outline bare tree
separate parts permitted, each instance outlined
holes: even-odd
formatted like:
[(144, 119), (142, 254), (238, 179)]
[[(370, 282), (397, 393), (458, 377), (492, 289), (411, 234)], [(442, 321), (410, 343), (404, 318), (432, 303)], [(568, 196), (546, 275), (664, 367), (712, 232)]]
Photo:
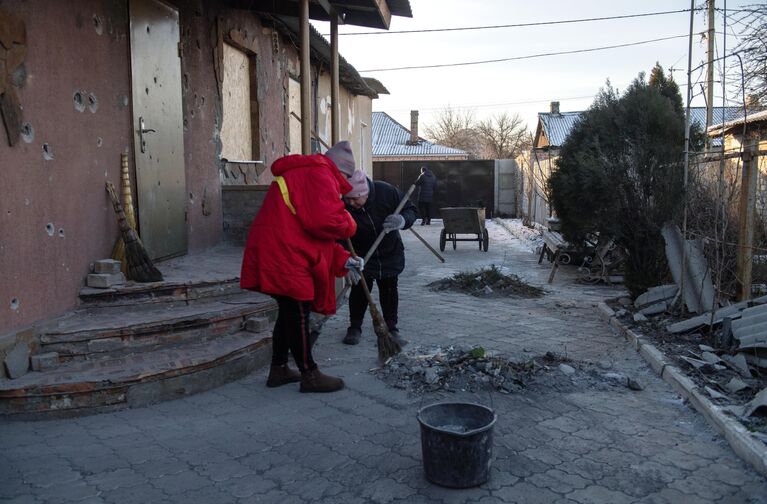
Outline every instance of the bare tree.
[(510, 114), (504, 112), (480, 122), (476, 128), (484, 147), (483, 157), (489, 159), (513, 159), (532, 146), (532, 137), (525, 123), (518, 113)]
[[(747, 6), (743, 8), (739, 17), (735, 17), (735, 24), (740, 26), (740, 42), (736, 49), (741, 55), (743, 67), (743, 79), (745, 83), (745, 93), (756, 96), (763, 104), (767, 98), (767, 4), (762, 3)], [(728, 66), (733, 64), (728, 62)]]
[(479, 152), (481, 145), (477, 134), (476, 125), (476, 121), (472, 110), (465, 110), (457, 109), (447, 106), (437, 115), (434, 123), (425, 127), (425, 131), (428, 138), (436, 143), (450, 147), (460, 149), (466, 151), (475, 156)]

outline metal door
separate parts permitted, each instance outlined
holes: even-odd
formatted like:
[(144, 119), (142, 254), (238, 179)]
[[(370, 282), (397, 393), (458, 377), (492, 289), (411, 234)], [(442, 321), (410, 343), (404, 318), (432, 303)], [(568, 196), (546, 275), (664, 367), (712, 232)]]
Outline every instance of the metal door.
[(183, 254), (187, 252), (186, 199), (183, 141), (183, 118), (181, 94), (181, 75), (179, 51), (179, 12), (158, 0), (130, 0), (131, 57), (134, 143), (139, 230), (142, 241), (153, 259), (168, 257)]

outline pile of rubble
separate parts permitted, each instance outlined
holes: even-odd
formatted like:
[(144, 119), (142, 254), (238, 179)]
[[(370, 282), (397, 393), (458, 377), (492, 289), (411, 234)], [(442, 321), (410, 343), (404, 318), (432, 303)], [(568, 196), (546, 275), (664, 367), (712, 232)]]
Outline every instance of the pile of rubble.
[(587, 388), (623, 387), (633, 390), (641, 390), (642, 386), (635, 380), (620, 373), (610, 372), (611, 365), (607, 363), (576, 362), (552, 352), (520, 362), (515, 362), (499, 356), (488, 355), (482, 347), (450, 347), (444, 348), (411, 348), (395, 357), (385, 366), (373, 370), (374, 374), (390, 386), (407, 391), (414, 395), (432, 392), (478, 392), (493, 391), (505, 394), (518, 392), (533, 384), (540, 385), (547, 391), (562, 391)]
[[(635, 331), (653, 340), (654, 344), (686, 371), (714, 403), (728, 410), (752, 430), (761, 432), (760, 436), (767, 442), (767, 296), (723, 306), (713, 311), (706, 311), (686, 299), (691, 297), (690, 293), (679, 293), (678, 285), (665, 285), (650, 289), (633, 301), (627, 298), (616, 301), (616, 315), (627, 324), (635, 326)], [(681, 318), (673, 314), (683, 301), (693, 315)]]
[(505, 274), (501, 268), (492, 265), (474, 272), (459, 272), (448, 278), (442, 279), (428, 284), (429, 289), (436, 291), (451, 290), (462, 292), (479, 297), (503, 297), (536, 298), (545, 295), (545, 290), (528, 284), (514, 274)]

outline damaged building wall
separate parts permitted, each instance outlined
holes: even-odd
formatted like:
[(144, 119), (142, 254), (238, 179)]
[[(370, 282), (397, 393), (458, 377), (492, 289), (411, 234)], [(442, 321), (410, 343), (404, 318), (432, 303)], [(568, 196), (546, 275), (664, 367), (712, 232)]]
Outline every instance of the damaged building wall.
[(109, 255), (118, 233), (114, 214), (104, 189), (105, 181), (119, 182), (121, 152), (131, 151), (129, 47), (126, 2), (92, 0), (31, 2), (16, 0), (5, 0), (0, 3), (0, 11), (21, 19), (26, 31), (26, 53), (22, 64), (14, 70), (14, 88), (21, 106), (21, 140), (10, 146), (4, 134), (0, 137), (0, 328), (0, 334), (67, 309), (76, 303), (77, 293), (92, 261)]
[[(344, 87), (340, 87), (339, 105), (340, 113), (339, 135), (341, 140), (347, 140), (351, 143), (357, 166), (365, 170), (367, 174), (372, 176), (372, 131), (370, 126), (372, 122), (372, 99), (367, 96), (354, 94)], [(317, 112), (318, 136), (329, 146), (331, 142), (331, 78), (328, 68), (321, 72), (318, 82), (317, 101)]]

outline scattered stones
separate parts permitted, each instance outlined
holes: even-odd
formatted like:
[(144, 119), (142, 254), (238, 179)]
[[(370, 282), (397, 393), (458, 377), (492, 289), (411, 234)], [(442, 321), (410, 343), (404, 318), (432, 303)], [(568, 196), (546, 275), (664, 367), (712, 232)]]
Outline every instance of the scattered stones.
[(48, 353), (37, 354), (30, 356), (31, 366), (34, 371), (44, 371), (58, 366), (59, 362), (59, 356), (58, 352), (46, 352)]
[[(502, 357), (487, 355), (483, 347), (451, 347), (425, 349), (421, 347), (415, 347), (397, 355), (385, 366), (373, 370), (374, 374), (391, 386), (418, 394), (440, 390), (447, 391), (468, 391), (473, 392), (493, 390), (503, 393), (512, 393), (520, 390), (536, 376), (551, 370), (565, 359), (551, 353), (522, 362), (513, 362)], [(567, 365), (574, 373), (576, 369)]]
[(640, 323), (649, 321), (648, 320), (648, 319), (644, 314), (640, 313), (635, 313), (633, 317), (634, 322)]
[(632, 390), (636, 391), (640, 391), (644, 389), (644, 388), (637, 380), (630, 377), (628, 378), (627, 379), (627, 387)]
[(577, 371), (571, 366), (563, 363), (559, 365), (559, 370), (563, 373), (568, 376), (572, 375)]

